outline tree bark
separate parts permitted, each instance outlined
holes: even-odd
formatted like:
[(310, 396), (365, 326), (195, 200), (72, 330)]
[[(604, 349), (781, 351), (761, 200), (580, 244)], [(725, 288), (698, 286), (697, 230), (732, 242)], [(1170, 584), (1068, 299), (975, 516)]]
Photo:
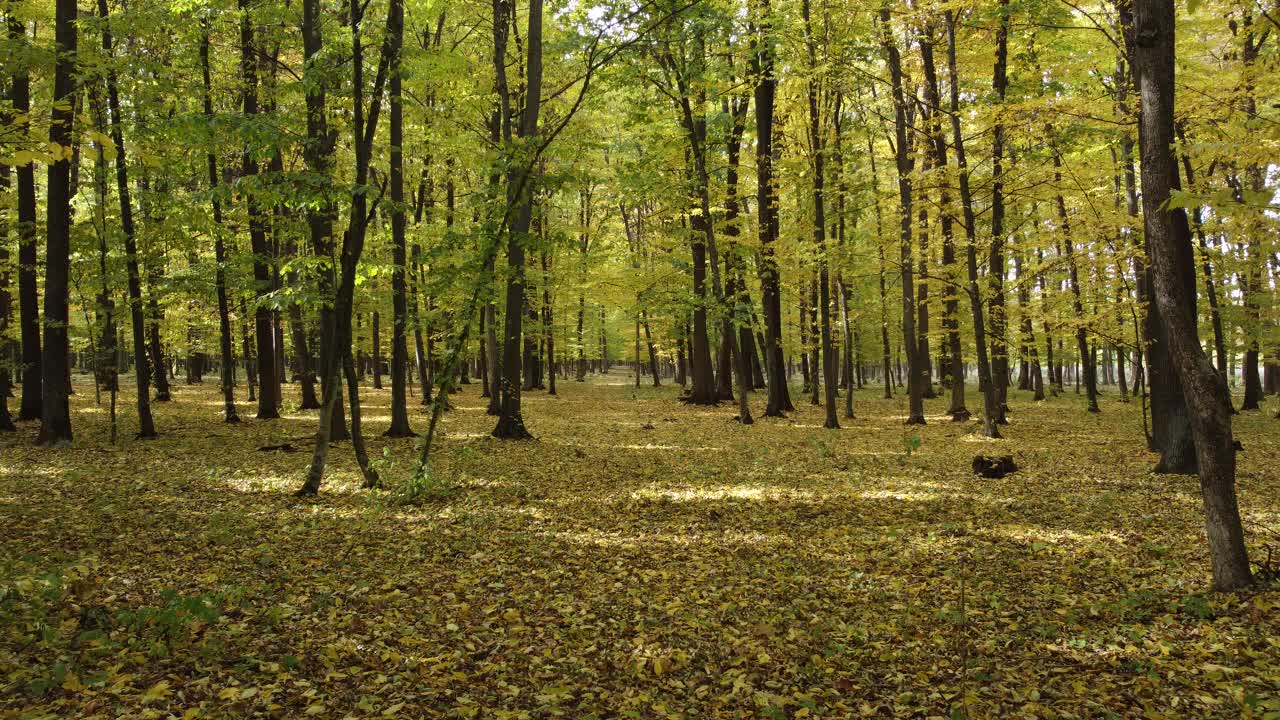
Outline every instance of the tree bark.
[[(157, 436), (150, 406), (150, 373), (146, 341), (146, 324), (144, 313), (136, 236), (128, 178), (127, 157), (123, 136), (123, 120), (115, 70), (109, 67), (106, 75), (108, 107), (110, 114), (110, 135), (115, 148), (115, 166), (121, 225), (125, 243), (127, 273), (136, 385), (136, 405), (139, 423), (138, 438), (151, 438)], [(102, 22), (102, 51), (110, 63), (113, 52), (113, 41), (106, 0), (97, 0), (99, 16)]]
[(50, 145), (60, 151), (59, 157), (48, 165), (45, 264), (44, 331), (41, 366), (42, 406), (42, 423), (37, 440), (38, 445), (56, 447), (70, 444), (73, 438), (69, 407), (69, 353), (68, 344), (70, 261), (71, 199), (73, 195), (71, 162), (75, 98), (75, 70), (77, 47), (77, 5), (75, 0), (55, 0), (55, 43), (56, 51), (49, 137)]
[(782, 344), (782, 315), (779, 271), (773, 245), (779, 236), (780, 227), (777, 188), (774, 178), (774, 163), (779, 149), (774, 145), (773, 130), (777, 81), (775, 72), (774, 23), (769, 0), (759, 0), (758, 35), (753, 40), (751, 59), (753, 75), (757, 80), (753, 90), (756, 127), (757, 207), (758, 235), (761, 248), (758, 263), (765, 330), (764, 358), (768, 377), (768, 398), (765, 417), (783, 417), (785, 412), (795, 410), (790, 397)]
[(1154, 297), (1168, 339), (1174, 367), (1184, 389), (1197, 455), (1215, 589), (1226, 591), (1250, 587), (1252, 581), (1235, 492), (1235, 450), (1232, 434), (1228, 388), (1201, 348), (1197, 335), (1194, 259), (1185, 211), (1167, 206), (1172, 192), (1179, 189), (1177, 165), (1171, 148), (1174, 142), (1175, 16), (1173, 0), (1135, 0), (1136, 68), (1141, 98), (1140, 130), (1142, 197), (1146, 235), (1151, 254)]
[[(276, 375), (273, 322), (270, 309), (261, 301), (270, 291), (270, 268), (271, 252), (267, 241), (264, 215), (260, 202), (255, 196), (257, 189), (251, 187), (246, 194), (256, 300), (253, 307), (254, 317), (255, 354), (261, 382), (258, 393), (257, 419), (275, 419), (279, 417), (279, 400), (276, 395), (274, 379)], [(243, 115), (252, 122), (258, 113), (258, 83), (257, 74), (258, 52), (254, 45), (254, 25), (249, 0), (237, 0), (241, 15), (240, 35), (242, 99)], [(242, 154), (242, 177), (253, 183), (260, 167), (247, 144)]]
[(890, 71), (894, 112), (894, 132), (900, 206), (900, 264), (903, 304), (903, 337), (907, 361), (909, 406), (906, 425), (925, 424), (923, 411), (924, 385), (928, 378), (919, 377), (921, 366), (917, 351), (915, 294), (913, 273), (912, 242), (912, 173), (915, 166), (907, 145), (907, 109), (904, 97), (902, 68), (900, 54), (890, 30), (890, 14), (886, 5), (880, 8), (881, 43)]

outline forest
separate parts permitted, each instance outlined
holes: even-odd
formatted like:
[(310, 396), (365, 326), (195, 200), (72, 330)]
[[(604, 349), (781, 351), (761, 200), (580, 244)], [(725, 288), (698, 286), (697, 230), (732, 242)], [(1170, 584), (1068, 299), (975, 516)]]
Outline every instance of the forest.
[(0, 0), (0, 719), (75, 718), (1142, 718), (1280, 718), (1280, 0)]

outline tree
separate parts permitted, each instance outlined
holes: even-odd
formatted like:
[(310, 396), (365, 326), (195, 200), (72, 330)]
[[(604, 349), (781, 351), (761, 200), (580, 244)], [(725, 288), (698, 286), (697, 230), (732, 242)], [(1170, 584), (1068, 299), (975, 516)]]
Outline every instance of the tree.
[(75, 100), (75, 73), (77, 42), (77, 8), (75, 0), (55, 0), (55, 34), (56, 50), (49, 141), (57, 156), (49, 165), (47, 192), (43, 355), (41, 363), (42, 405), (42, 422), (37, 441), (39, 445), (56, 446), (70, 444), (73, 439), (69, 406), (70, 376), (68, 337), (69, 320), (71, 201), (74, 192), (71, 184), (72, 136)]
[(1248, 587), (1252, 581), (1235, 492), (1235, 454), (1227, 387), (1200, 346), (1196, 322), (1194, 258), (1185, 210), (1168, 206), (1172, 193), (1181, 189), (1174, 154), (1175, 18), (1173, 0), (1137, 0), (1134, 4), (1136, 50), (1135, 67), (1143, 109), (1140, 115), (1142, 201), (1146, 235), (1151, 254), (1154, 295), (1176, 373), (1183, 389), (1196, 449), (1215, 589), (1226, 591)]

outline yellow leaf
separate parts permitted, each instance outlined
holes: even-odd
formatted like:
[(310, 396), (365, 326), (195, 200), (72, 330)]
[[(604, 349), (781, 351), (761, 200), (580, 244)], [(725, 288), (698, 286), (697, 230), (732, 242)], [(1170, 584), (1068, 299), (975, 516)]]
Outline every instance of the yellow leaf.
[(669, 668), (669, 661), (663, 657), (658, 657), (653, 662), (653, 671), (656, 676), (660, 677), (666, 673)]
[(394, 716), (404, 706), (405, 702), (400, 702), (390, 706), (383, 710), (381, 714), (386, 717)]
[(173, 692), (169, 688), (169, 681), (162, 680), (158, 682), (146, 691), (140, 698), (143, 703), (146, 704), (161, 701)]
[(75, 673), (68, 673), (61, 687), (68, 692), (77, 693), (82, 691), (86, 688), (81, 682)]

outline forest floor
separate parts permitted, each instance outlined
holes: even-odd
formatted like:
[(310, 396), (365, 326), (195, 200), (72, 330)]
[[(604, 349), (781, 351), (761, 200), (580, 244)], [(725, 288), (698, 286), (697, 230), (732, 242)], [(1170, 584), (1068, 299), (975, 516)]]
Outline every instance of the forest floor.
[[(412, 498), (403, 489), (416, 441), (379, 438), (389, 421), (389, 392), (364, 390), (367, 430), (390, 489), (360, 490), (349, 442), (339, 444), (319, 498), (295, 499), (309, 456), (316, 414), (292, 411), (282, 420), (223, 425), (214, 383), (175, 387), (175, 402), (155, 405), (159, 440), (132, 441), (131, 396), (121, 398), (121, 442), (109, 445), (105, 415), (85, 383), (73, 399), (74, 448), (34, 449), (35, 423), (0, 441), (0, 718), (56, 717), (739, 718), (869, 717), (1260, 718), (1280, 714), (1280, 592), (1211, 595), (1197, 479), (1151, 475), (1138, 403), (1122, 405), (1109, 387), (1101, 415), (1089, 415), (1074, 392), (1038, 405), (1018, 393), (1004, 441), (982, 440), (971, 423), (948, 423), (943, 399), (929, 402), (926, 428), (903, 427), (904, 399), (881, 400), (873, 387), (855, 394), (857, 418), (833, 433), (805, 398), (790, 418), (740, 426), (731, 403), (712, 409), (683, 406), (672, 387), (635, 389), (618, 373), (581, 384), (561, 380), (559, 397), (527, 393), (524, 414), (537, 442), (497, 442), (475, 384), (457, 394), (436, 459), (435, 479)], [(1240, 498), (1255, 559), (1280, 546), (1280, 425), (1271, 409), (1238, 417)], [(977, 478), (969, 468), (975, 453), (1012, 453), (1022, 470), (1000, 481)], [(425, 430), (425, 414), (414, 404), (413, 427)], [(299, 452), (259, 451), (288, 442)]]

